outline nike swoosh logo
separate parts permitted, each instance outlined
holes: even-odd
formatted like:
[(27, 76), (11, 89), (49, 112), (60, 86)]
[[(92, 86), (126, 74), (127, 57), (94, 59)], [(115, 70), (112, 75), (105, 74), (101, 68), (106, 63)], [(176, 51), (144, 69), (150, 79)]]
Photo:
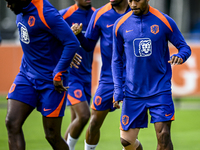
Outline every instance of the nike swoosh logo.
[(165, 114), (166, 118), (167, 117), (173, 114), (171, 113), (169, 114)]
[(110, 24), (112, 25), (107, 25), (107, 28), (111, 27), (115, 24)]
[(52, 109), (45, 109), (44, 107), (43, 111), (50, 111)]
[(126, 33), (133, 31), (134, 30), (126, 30)]

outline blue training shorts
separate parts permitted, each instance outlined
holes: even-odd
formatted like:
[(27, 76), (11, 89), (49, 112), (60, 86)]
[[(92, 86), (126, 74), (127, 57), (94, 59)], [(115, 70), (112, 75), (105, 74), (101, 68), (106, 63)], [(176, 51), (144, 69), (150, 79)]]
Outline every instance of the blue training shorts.
[(88, 102), (88, 105), (90, 105), (91, 95), (91, 83), (85, 83), (78, 80), (76, 80), (72, 78), (68, 80), (70, 81), (69, 82), (68, 86), (69, 86), (67, 98), (67, 105), (69, 106), (74, 105), (81, 102), (86, 101)]
[(122, 110), (120, 122), (120, 129), (123, 130), (128, 130), (131, 128), (147, 128), (148, 122), (148, 113), (147, 111), (148, 109), (151, 116), (151, 123), (168, 121), (173, 120), (174, 120), (174, 105), (171, 94), (164, 94), (162, 95), (155, 96), (148, 98), (134, 99), (126, 97), (122, 105)]
[(114, 111), (116, 109), (113, 106), (113, 98), (114, 84), (99, 83), (99, 85), (96, 92), (94, 97), (93, 100), (91, 107), (92, 109), (96, 110), (101, 111), (105, 110), (110, 109), (110, 111)]
[(20, 72), (16, 77), (9, 91), (7, 98), (17, 100), (27, 104), (35, 108), (36, 106), (38, 111), (40, 111), (43, 116), (50, 117), (60, 117), (64, 116), (64, 114), (66, 103), (66, 92), (58, 93), (54, 88), (53, 82), (35, 79), (33, 79)]

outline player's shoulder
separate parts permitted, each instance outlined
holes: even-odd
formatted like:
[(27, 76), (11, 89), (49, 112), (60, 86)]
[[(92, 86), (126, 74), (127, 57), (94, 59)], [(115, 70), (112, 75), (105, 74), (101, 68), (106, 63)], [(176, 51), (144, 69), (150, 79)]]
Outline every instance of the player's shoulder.
[(55, 9), (55, 7), (47, 0), (32, 0), (31, 2), (38, 10), (42, 9), (44, 11), (50, 9)]
[(43, 19), (43, 17), (46, 17), (53, 14), (57, 15), (58, 12), (56, 8), (47, 0), (32, 0), (31, 3), (36, 7), (38, 14), (41, 19)]
[(115, 23), (116, 24), (120, 24), (118, 23), (122, 24), (132, 15), (133, 11), (130, 11), (128, 12), (122, 16), (117, 19)]
[(75, 5), (72, 5), (66, 8), (59, 11), (59, 12), (63, 17), (65, 19), (69, 17), (75, 12), (78, 10), (79, 10), (79, 8), (77, 4), (73, 4)]
[(164, 13), (161, 11), (157, 9), (150, 6), (150, 10), (149, 8), (150, 13), (154, 15), (156, 17), (157, 17), (162, 20), (166, 18), (167, 20), (172, 21), (173, 21), (173, 19), (165, 13)]
[(99, 22), (100, 19), (101, 21), (100, 22), (105, 20), (106, 18), (103, 17), (107, 15), (104, 14), (106, 14), (111, 11), (109, 10), (112, 10), (112, 6), (110, 2), (101, 7), (97, 9), (96, 10), (93, 14), (91, 20), (92, 20), (94, 25), (92, 26), (95, 26), (97, 22)]
[(175, 21), (169, 16), (166, 14), (157, 9), (154, 8), (150, 6), (150, 10), (149, 8), (150, 13), (154, 15), (156, 17), (164, 24), (172, 31), (173, 31), (172, 28), (172, 26), (176, 25)]
[(124, 15), (117, 19), (115, 23), (114, 22), (114, 26), (115, 34), (117, 34), (118, 30), (125, 22), (128, 18), (132, 15), (133, 11), (130, 11), (128, 12)]
[(96, 10), (96, 8), (92, 7), (91, 6), (91, 9), (94, 13)]
[(52, 25), (54, 26), (55, 24), (55, 22), (59, 22), (63, 19), (62, 18), (60, 14), (56, 8), (47, 0), (33, 0), (31, 1), (36, 8), (38, 13), (39, 18), (40, 18), (37, 22), (40, 27), (42, 28), (46, 28), (51, 29)]
[(94, 13), (97, 15), (95, 16), (100, 16), (112, 9), (112, 6), (110, 2), (106, 4), (105, 5), (100, 7), (101, 8), (96, 9), (96, 11)]
[(62, 16), (68, 11), (71, 6), (60, 10), (59, 11), (59, 12), (61, 15)]

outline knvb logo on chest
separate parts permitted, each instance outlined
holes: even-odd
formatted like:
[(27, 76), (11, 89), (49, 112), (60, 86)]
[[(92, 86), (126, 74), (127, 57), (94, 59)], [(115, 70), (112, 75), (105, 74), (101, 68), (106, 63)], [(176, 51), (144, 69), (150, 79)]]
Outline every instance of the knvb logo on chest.
[(28, 44), (30, 43), (30, 40), (27, 28), (26, 29), (26, 25), (25, 27), (22, 23), (18, 23), (18, 26), (17, 24), (19, 31), (20, 39), (23, 43)]
[(159, 32), (159, 26), (157, 25), (153, 25), (149, 28), (151, 28), (151, 33), (156, 34)]
[(152, 53), (152, 44), (151, 39), (147, 38), (136, 38), (133, 42), (134, 53), (136, 57), (146, 57), (151, 55)]
[(29, 26), (31, 27), (35, 25), (35, 17), (34, 16), (30, 16), (28, 22)]

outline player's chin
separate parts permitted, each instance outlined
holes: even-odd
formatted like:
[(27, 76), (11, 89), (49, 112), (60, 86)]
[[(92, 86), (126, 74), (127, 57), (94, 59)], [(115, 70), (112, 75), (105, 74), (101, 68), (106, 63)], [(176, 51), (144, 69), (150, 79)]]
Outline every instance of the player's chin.
[(83, 7), (86, 9), (90, 9), (91, 7), (91, 2), (90, 4), (88, 3)]
[(111, 2), (112, 7), (113, 6), (117, 6), (119, 4), (116, 2)]
[(141, 11), (139, 9), (135, 9), (133, 10), (134, 14), (135, 15), (141, 15)]
[(117, 5), (118, 3), (118, 2), (114, 0), (110, 0), (112, 6), (113, 5)]

